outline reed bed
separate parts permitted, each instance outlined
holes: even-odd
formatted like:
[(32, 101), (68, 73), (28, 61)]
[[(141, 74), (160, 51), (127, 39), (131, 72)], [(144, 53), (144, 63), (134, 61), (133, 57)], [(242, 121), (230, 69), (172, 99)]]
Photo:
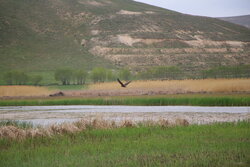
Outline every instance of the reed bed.
[[(53, 124), (53, 125), (46, 127), (31, 127), (29, 123), (27, 124), (22, 122), (14, 121), (4, 121), (0, 122), (0, 139), (3, 138), (7, 139), (22, 140), (27, 138), (42, 137), (51, 137), (57, 135), (69, 134), (73, 134), (79, 132), (84, 131), (88, 129), (111, 129), (128, 127), (155, 126), (167, 127), (178, 126), (188, 126), (189, 122), (185, 119), (179, 119), (179, 118), (172, 122), (167, 121), (169, 120), (161, 119), (157, 121), (149, 120), (139, 121), (139, 122), (128, 120), (121, 121), (119, 122), (103, 120), (104, 119), (83, 120), (85, 119), (72, 123)], [(22, 125), (24, 126), (19, 126)]]
[[(134, 81), (130, 84), (129, 84), (127, 89), (130, 90), (143, 90), (160, 91), (172, 93), (179, 93), (200, 92), (222, 93), (241, 92), (250, 92), (250, 79), (204, 79), (202, 80), (168, 80), (146, 81)], [(89, 90), (125, 90), (116, 82), (110, 82), (108, 83), (100, 83), (94, 84), (89, 86)]]
[(234, 96), (230, 95), (226, 96), (204, 96), (198, 95), (196, 96), (172, 96), (174, 97), (166, 96), (142, 96), (134, 97), (132, 96), (126, 97), (94, 98), (78, 98), (74, 99), (70, 98), (48, 99), (30, 99), (8, 100), (0, 100), (0, 106), (35, 106), (58, 105), (129, 105), (134, 106), (138, 105), (149, 106), (157, 106), (178, 105), (201, 106), (250, 106), (250, 96)]
[(0, 86), (0, 97), (10, 97), (27, 96), (47, 96), (53, 92), (44, 87), (32, 86)]

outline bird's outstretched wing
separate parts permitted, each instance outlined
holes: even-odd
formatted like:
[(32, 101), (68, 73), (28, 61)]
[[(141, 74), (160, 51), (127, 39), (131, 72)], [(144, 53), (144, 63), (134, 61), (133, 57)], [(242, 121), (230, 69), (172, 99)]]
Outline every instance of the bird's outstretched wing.
[(130, 81), (129, 81), (123, 85), (127, 86), (130, 82), (131, 84), (131, 81)]
[(126, 85), (123, 84), (119, 79), (118, 77), (117, 80), (121, 85), (121, 86), (125, 87)]

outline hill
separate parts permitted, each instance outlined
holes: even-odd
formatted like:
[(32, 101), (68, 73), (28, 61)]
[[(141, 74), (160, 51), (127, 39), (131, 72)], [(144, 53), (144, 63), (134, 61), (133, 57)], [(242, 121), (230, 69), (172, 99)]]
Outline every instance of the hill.
[(217, 19), (219, 19), (230, 22), (236, 24), (244, 26), (248, 28), (250, 28), (250, 15), (244, 15), (242, 16), (226, 17), (221, 17)]
[(216, 66), (223, 65), (227, 65), (250, 64), (249, 54), (250, 52), (250, 30), (244, 27), (233, 24), (213, 18), (195, 16), (187, 15), (172, 11), (128, 0), (17, 0), (0, 0), (0, 69), (1, 73), (13, 69), (36, 72), (51, 72), (59, 68), (66, 67), (76, 69), (84, 68), (91, 69), (97, 66), (101, 66), (111, 68), (128, 67), (135, 71), (142, 70), (150, 66), (178, 66), (186, 70), (199, 69), (205, 69)]

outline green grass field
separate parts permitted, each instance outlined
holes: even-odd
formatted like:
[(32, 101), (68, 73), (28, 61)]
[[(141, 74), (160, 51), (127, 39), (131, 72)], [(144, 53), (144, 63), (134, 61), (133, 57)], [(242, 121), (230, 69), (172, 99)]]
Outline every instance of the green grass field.
[(139, 166), (212, 166), (216, 167), (227, 166), (236, 166), (247, 167), (250, 163), (250, 122), (240, 122), (238, 123), (228, 123), (208, 125), (193, 125), (185, 127), (180, 126), (167, 128), (159, 127), (144, 127), (110, 129), (90, 129), (74, 134), (68, 134), (51, 137), (44, 137), (30, 138), (20, 141), (0, 139), (0, 167), (29, 167), (33, 166), (40, 167), (54, 166), (52, 167), (85, 166)]

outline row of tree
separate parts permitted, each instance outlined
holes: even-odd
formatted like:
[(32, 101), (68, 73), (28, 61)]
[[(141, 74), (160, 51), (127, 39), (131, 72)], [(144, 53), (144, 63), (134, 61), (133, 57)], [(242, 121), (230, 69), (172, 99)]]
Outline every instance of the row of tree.
[(117, 72), (112, 70), (103, 68), (101, 67), (96, 67), (98, 68), (94, 68), (91, 72), (88, 72), (84, 70), (79, 70), (75, 71), (70, 69), (58, 69), (55, 73), (55, 78), (56, 80), (61, 82), (62, 85), (78, 84), (79, 85), (85, 84), (87, 79), (89, 79), (93, 82), (95, 83), (97, 82), (114, 81), (118, 77), (122, 79), (127, 80), (131, 79), (131, 72), (127, 69), (122, 69)]
[(140, 79), (167, 79), (171, 80), (182, 79), (195, 79), (216, 78), (250, 78), (250, 65), (239, 65), (237, 66), (222, 66), (200, 71), (198, 70), (194, 70), (186, 71), (179, 68), (175, 66), (165, 66), (151, 67), (142, 72), (140, 72), (137, 78)]
[(239, 66), (222, 66), (203, 71), (202, 74), (204, 78), (249, 78), (250, 76), (250, 65), (243, 65)]
[[(122, 69), (118, 71), (104, 68), (100, 67), (95, 68), (91, 71), (88, 72), (84, 70), (60, 69), (56, 70), (54, 74), (55, 80), (59, 82), (63, 85), (68, 85), (73, 84), (82, 85), (86, 83), (86, 81), (91, 82), (98, 83), (96, 82), (115, 81), (117, 77), (123, 80), (140, 79), (167, 79), (172, 80), (181, 79), (214, 78), (242, 78), (240, 77), (249, 78), (250, 76), (250, 65), (243, 65), (241, 66), (222, 66), (202, 71), (185, 71), (175, 66), (162, 66), (152, 67), (148, 68), (143, 71), (132, 74), (130, 70), (126, 69)], [(24, 85), (28, 84), (35, 85), (39, 85), (43, 79), (43, 77), (39, 75), (27, 75), (26, 73), (18, 71), (11, 71), (7, 72), (3, 75), (3, 79), (7, 85)]]
[[(84, 70), (75, 70), (69, 69), (63, 68), (65, 69), (59, 69), (55, 71), (54, 76), (55, 80), (59, 82), (63, 85), (67, 85), (74, 84), (81, 85), (85, 84), (87, 79), (95, 83), (97, 82), (114, 81), (118, 77), (124, 80), (128, 80), (131, 79), (131, 74), (129, 70), (127, 69), (122, 69), (118, 71), (113, 70), (100, 67), (98, 67), (89, 72), (88, 72)], [(4, 73), (3, 78), (3, 79), (6, 85), (40, 85), (43, 78), (41, 75), (29, 75), (23, 72), (19, 71), (11, 71)]]
[(27, 85), (25, 84), (39, 85), (40, 83), (43, 79), (43, 77), (39, 75), (33, 75), (31, 76), (26, 74), (26, 73), (18, 71), (8, 71), (10, 72), (6, 72), (3, 76), (3, 78), (7, 85)]
[(138, 76), (141, 79), (180, 79), (184, 76), (184, 72), (179, 68), (174, 66), (156, 66), (158, 67), (153, 67), (146, 69), (146, 70), (139, 73)]
[(87, 72), (83, 70), (75, 71), (74, 71), (70, 69), (60, 69), (56, 71), (54, 76), (55, 78), (55, 80), (59, 81), (63, 84), (61, 85), (69, 85), (73, 82), (80, 85), (85, 84), (87, 76)]

